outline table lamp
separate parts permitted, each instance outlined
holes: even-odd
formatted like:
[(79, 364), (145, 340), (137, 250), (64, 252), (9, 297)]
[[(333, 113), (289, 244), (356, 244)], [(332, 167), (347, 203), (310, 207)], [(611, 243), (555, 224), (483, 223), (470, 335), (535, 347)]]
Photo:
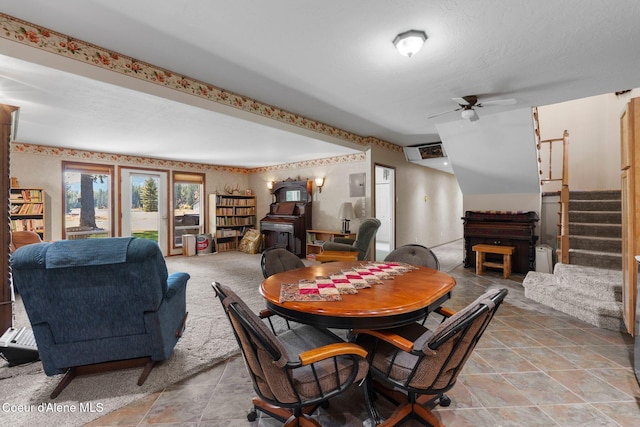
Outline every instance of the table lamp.
[(349, 226), (350, 219), (355, 218), (355, 214), (352, 202), (344, 202), (340, 207), (339, 214), (338, 212), (338, 217), (342, 219), (342, 228), (341, 232), (345, 234), (350, 233)]

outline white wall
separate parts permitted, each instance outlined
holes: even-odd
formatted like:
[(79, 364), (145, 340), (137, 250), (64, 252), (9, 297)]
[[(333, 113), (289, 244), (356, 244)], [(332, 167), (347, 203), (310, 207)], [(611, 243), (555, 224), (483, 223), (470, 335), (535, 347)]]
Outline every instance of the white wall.
[(640, 96), (640, 89), (634, 89), (629, 93), (619, 96), (608, 94), (585, 98), (538, 108), (541, 133), (541, 139), (561, 138), (565, 128), (569, 133), (569, 186), (571, 190), (597, 190), (620, 189), (620, 141), (619, 118), (629, 99)]

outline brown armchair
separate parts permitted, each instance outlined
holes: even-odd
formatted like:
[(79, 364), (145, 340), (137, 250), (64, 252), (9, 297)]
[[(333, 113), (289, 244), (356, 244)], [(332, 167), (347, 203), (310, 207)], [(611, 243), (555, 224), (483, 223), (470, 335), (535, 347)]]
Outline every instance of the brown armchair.
[[(461, 311), (455, 313), (443, 308), (438, 311), (447, 318), (433, 332), (422, 325), (416, 323), (389, 330), (353, 330), (357, 336), (355, 341), (369, 352), (370, 374), (376, 385), (375, 390), (393, 402), (399, 402), (398, 407), (384, 423), (385, 426), (397, 425), (411, 418), (435, 427), (444, 426), (440, 421), (426, 406), (440, 399), (449, 399), (443, 394), (453, 387), (460, 372), (508, 291), (504, 289), (494, 289), (488, 291)], [(374, 413), (374, 418), (379, 422), (378, 415)]]
[(260, 317), (252, 312), (244, 302), (230, 289), (218, 283), (214, 283), (213, 287), (222, 303), (230, 322), (246, 363), (245, 364), (253, 382), (254, 389), (258, 396), (253, 399), (254, 409), (247, 415), (248, 421), (255, 421), (258, 409), (283, 422), (285, 426), (302, 426), (307, 425), (320, 426), (315, 419), (308, 417), (317, 407), (343, 392), (353, 384), (366, 376), (368, 368), (365, 349), (353, 343), (346, 343), (329, 331), (306, 325), (300, 325), (290, 329), (286, 329), (278, 335), (264, 323), (261, 317), (267, 317), (270, 313), (264, 312)]
[(41, 238), (39, 234), (33, 231), (13, 231), (11, 234), (11, 244), (10, 248), (12, 253), (16, 251), (19, 248), (26, 245), (42, 242)]
[(372, 243), (381, 224), (380, 220), (376, 218), (368, 218), (363, 221), (360, 226), (356, 235), (356, 240), (352, 239), (337, 237), (332, 241), (325, 242), (322, 247), (322, 251), (335, 251), (358, 252), (357, 260), (367, 260), (370, 258)]

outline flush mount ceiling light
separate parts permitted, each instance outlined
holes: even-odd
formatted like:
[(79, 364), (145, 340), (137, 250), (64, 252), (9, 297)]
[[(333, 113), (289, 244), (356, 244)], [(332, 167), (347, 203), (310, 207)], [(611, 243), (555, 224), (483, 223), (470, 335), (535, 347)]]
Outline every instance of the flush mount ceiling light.
[(398, 34), (394, 40), (393, 43), (398, 51), (404, 56), (411, 57), (419, 51), (422, 47), (427, 38), (427, 34), (423, 31), (417, 30), (410, 30), (405, 32)]

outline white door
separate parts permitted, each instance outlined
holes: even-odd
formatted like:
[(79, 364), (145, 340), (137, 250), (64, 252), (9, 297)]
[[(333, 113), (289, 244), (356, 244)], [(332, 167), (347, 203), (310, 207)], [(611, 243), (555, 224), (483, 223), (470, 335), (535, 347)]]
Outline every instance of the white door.
[(121, 192), (120, 196), (121, 216), (121, 235), (142, 237), (157, 241), (163, 255), (168, 256), (168, 243), (167, 188), (168, 176), (167, 172), (121, 168)]
[(394, 201), (395, 197), (395, 169), (379, 165), (375, 165), (375, 217), (381, 221), (381, 225), (376, 235), (376, 260), (383, 260), (385, 256), (395, 248), (395, 205)]

